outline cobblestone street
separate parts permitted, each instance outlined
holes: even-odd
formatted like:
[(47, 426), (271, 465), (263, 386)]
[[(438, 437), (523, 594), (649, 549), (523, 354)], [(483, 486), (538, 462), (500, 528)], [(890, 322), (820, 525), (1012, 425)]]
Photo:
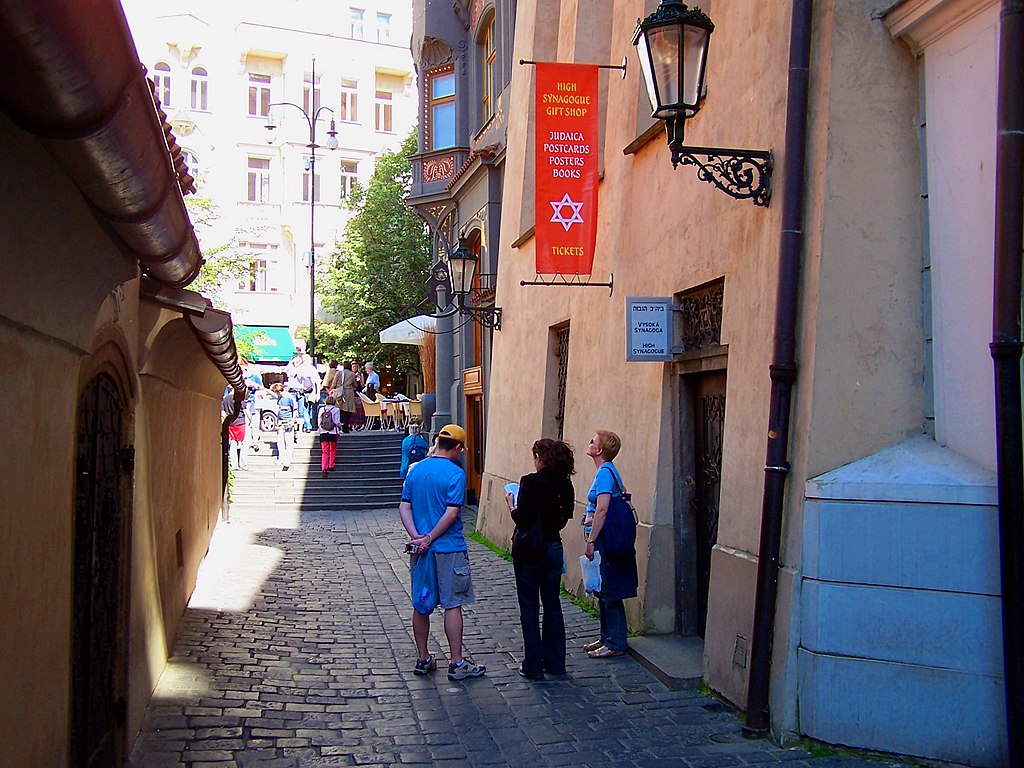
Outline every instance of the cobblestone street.
[[(739, 738), (739, 719), (715, 699), (693, 690), (671, 691), (630, 657), (593, 661), (579, 647), (596, 636), (596, 621), (566, 600), (564, 604), (570, 653), (567, 677), (529, 683), (516, 674), (521, 646), (512, 565), (472, 541), (470, 545), (477, 602), (466, 611), (466, 647), (473, 659), (487, 666), (487, 676), (458, 683), (447, 681), (442, 663), (432, 676), (418, 677), (411, 673), (415, 655), (409, 622), (408, 567), (400, 548), (404, 540), (396, 510), (327, 513), (247, 511), (218, 527), (171, 659), (155, 692), (131, 760), (135, 768), (187, 765), (247, 766), (454, 765), (481, 766), (645, 766), (703, 768), (781, 762), (805, 766), (806, 753)], [(442, 662), (448, 656), (437, 614), (432, 625), (431, 649)], [(814, 759), (815, 768), (868, 765), (857, 759)]]

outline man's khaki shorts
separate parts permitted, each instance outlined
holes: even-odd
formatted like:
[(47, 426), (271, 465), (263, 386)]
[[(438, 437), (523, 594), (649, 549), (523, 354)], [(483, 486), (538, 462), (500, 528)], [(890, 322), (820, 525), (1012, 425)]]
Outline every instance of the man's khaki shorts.
[(448, 553), (434, 553), (437, 571), (438, 591), (438, 598), (439, 604), (442, 609), (454, 608), (465, 604), (473, 603), (475, 599), (472, 583), (468, 551)]

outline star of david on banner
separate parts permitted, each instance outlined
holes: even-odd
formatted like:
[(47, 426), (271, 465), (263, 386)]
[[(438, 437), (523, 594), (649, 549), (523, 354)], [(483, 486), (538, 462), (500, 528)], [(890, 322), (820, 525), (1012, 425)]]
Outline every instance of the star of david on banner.
[(535, 169), (536, 173), (535, 226), (536, 270), (538, 274), (591, 275), (595, 250), (598, 214), (598, 69), (596, 65), (560, 64), (537, 62), (536, 67), (536, 106)]
[[(549, 221), (561, 224), (567, 233), (574, 222), (584, 224), (580, 211), (583, 206), (583, 202), (576, 202), (571, 199), (567, 192), (559, 202), (549, 202), (555, 212)], [(570, 217), (566, 220), (564, 211), (567, 208), (572, 211)]]

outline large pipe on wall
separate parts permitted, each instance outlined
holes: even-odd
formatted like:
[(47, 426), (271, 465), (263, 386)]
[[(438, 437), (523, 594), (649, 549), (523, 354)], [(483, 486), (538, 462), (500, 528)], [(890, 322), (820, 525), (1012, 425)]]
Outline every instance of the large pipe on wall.
[(800, 268), (804, 239), (803, 225), (810, 56), (813, 0), (794, 0), (792, 11), (782, 202), (782, 223), (775, 321), (773, 360), (770, 367), (771, 391), (754, 616), (744, 733), (751, 736), (763, 735), (770, 725), (769, 692), (785, 487), (789, 469), (788, 450), (790, 428), (792, 388), (797, 375), (796, 346)]
[(1021, 332), (1022, 256), (1024, 249), (1024, 72), (1024, 0), (1003, 0), (1001, 12), (997, 113), (993, 322), (993, 339), (990, 348), (994, 363), (998, 505), (1001, 571), (1004, 669), (1009, 766), (1024, 766), (1024, 663), (1020, 651), (1024, 641), (1024, 449), (1022, 431), (1021, 376), (1022, 340)]
[(38, 137), (82, 193), (99, 221), (129, 255), (138, 260), (147, 274), (167, 286), (185, 286), (196, 277), (202, 262), (201, 253), (188, 217), (158, 112), (122, 9), (117, 0), (0, 0), (0, 48), (4, 53), (4, 75), (0, 80), (0, 108), (21, 128)]

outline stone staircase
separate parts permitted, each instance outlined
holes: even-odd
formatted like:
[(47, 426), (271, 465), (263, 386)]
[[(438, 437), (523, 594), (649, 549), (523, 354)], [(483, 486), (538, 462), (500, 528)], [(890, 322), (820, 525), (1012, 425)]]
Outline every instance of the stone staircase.
[(276, 462), (276, 448), (273, 442), (260, 442), (260, 451), (248, 454), (249, 472), (235, 472), (231, 505), (231, 510), (264, 509), (311, 511), (355, 511), (367, 509), (397, 508), (401, 498), (402, 482), (399, 478), (403, 433), (371, 431), (344, 434), (339, 437), (336, 469), (324, 478), (321, 471), (321, 455), (319, 442), (314, 433), (299, 433), (290, 468), (285, 472)]

